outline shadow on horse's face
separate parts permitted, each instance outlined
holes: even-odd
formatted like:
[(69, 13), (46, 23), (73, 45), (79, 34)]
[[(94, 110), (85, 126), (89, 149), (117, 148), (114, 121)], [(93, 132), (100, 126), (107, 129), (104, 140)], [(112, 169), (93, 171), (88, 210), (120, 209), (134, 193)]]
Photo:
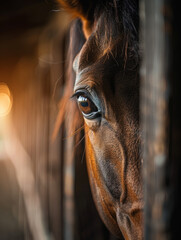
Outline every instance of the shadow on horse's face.
[(106, 13), (103, 12), (86, 32), (85, 22), (84, 29), (87, 40), (74, 61), (74, 69), (76, 73), (76, 78), (74, 90), (79, 106), (84, 118), (85, 124), (86, 148), (87, 164), (91, 188), (96, 206), (102, 219), (110, 231), (118, 237), (133, 240), (143, 239), (142, 222), (143, 213), (141, 169), (140, 145), (139, 124), (139, 64), (138, 41), (130, 34), (125, 35), (122, 19), (120, 27), (114, 26), (115, 22), (114, 20), (107, 25)]

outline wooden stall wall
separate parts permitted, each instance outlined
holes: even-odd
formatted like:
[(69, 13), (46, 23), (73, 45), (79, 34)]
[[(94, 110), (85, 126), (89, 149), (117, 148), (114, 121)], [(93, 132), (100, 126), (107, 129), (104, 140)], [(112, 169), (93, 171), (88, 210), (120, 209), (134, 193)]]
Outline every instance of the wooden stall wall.
[(143, 159), (144, 163), (143, 170), (145, 197), (144, 231), (146, 240), (178, 239), (180, 230), (179, 224), (180, 214), (180, 175), (181, 167), (180, 163), (181, 155), (181, 150), (180, 146), (181, 134), (180, 95), (181, 88), (180, 81), (180, 73), (181, 69), (180, 62), (180, 50), (181, 33), (179, 23), (180, 15), (179, 10), (178, 1), (160, 0), (150, 1), (146, 0), (140, 1), (141, 33), (140, 38), (143, 51), (143, 58), (141, 72), (141, 92), (140, 113), (143, 135)]

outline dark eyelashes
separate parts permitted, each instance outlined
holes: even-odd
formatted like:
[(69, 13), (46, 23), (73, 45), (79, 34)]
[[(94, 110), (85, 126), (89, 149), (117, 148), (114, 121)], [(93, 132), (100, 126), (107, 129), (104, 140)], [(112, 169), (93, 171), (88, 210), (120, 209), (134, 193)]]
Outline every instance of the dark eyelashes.
[(90, 95), (91, 94), (86, 91), (86, 90), (80, 89), (82, 90), (77, 90), (70, 98), (72, 99), (81, 95), (84, 95), (90, 99), (91, 99)]
[(79, 92), (75, 92), (70, 98), (71, 99), (73, 99), (81, 95), (82, 94), (86, 94), (82, 92), (83, 93)]

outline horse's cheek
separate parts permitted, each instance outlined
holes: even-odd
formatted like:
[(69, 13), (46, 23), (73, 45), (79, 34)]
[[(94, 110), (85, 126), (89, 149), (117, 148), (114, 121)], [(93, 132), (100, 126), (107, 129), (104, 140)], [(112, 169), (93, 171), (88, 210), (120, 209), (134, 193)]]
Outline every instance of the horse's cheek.
[[(89, 175), (89, 179), (94, 200), (99, 213), (103, 221), (107, 227), (112, 233), (120, 238), (123, 233), (124, 239), (135, 240), (142, 239), (141, 231), (140, 226), (142, 226), (142, 214), (139, 212), (130, 215), (129, 212), (130, 204), (138, 201), (138, 196), (136, 195), (132, 185), (132, 180), (133, 182), (132, 176), (135, 170), (131, 171), (132, 172), (126, 170), (130, 169), (130, 165), (128, 169), (128, 164), (124, 155), (124, 152), (119, 141), (115, 137), (114, 133), (109, 128), (105, 127), (101, 129), (101, 127), (96, 131), (92, 131), (86, 124), (86, 152), (87, 166)], [(108, 179), (112, 183), (110, 187)], [(113, 147), (112, 142), (115, 142)], [(124, 212), (128, 210), (125, 214)]]
[(103, 188), (96, 162), (93, 146), (90, 140), (90, 136), (91, 134), (95, 134), (91, 131), (92, 133), (89, 132), (89, 135), (86, 136), (86, 156), (88, 172), (89, 176), (89, 180), (93, 197), (96, 207), (102, 220), (109, 230), (117, 237), (121, 239), (124, 239), (121, 233), (116, 220), (115, 211), (113, 206), (109, 205), (107, 205), (107, 202), (109, 202), (108, 196), (104, 194), (104, 188)]

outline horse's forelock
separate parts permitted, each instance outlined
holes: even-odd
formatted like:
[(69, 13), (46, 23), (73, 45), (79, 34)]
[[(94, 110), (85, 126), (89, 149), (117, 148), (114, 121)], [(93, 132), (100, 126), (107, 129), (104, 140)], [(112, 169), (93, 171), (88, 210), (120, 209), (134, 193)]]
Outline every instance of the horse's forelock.
[[(96, 16), (94, 22), (93, 32), (91, 38), (88, 39), (87, 43), (88, 47), (87, 52), (96, 52), (92, 55), (96, 56), (99, 49), (99, 56), (98, 58), (107, 56), (107, 57), (111, 56), (120, 58), (124, 58), (125, 66), (128, 58), (138, 58), (139, 53), (138, 50), (138, 6), (138, 1), (132, 1), (126, 0), (124, 1), (113, 0), (109, 1), (105, 1), (101, 11), (95, 11)], [(91, 49), (91, 44), (92, 44), (93, 49)], [(93, 43), (89, 44), (89, 41)]]

